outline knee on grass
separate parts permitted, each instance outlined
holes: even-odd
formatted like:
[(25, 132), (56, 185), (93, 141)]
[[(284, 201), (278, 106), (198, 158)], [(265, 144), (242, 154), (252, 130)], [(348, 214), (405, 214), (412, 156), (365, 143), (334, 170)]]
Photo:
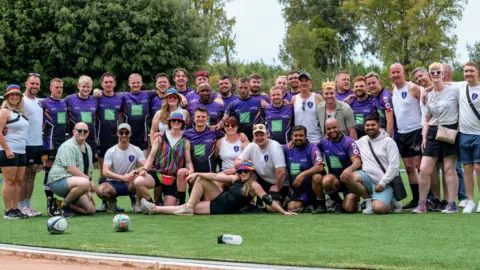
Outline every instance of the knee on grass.
[(389, 206), (382, 202), (377, 200), (374, 200), (372, 204), (373, 211), (377, 214), (384, 214), (388, 213), (389, 209)]

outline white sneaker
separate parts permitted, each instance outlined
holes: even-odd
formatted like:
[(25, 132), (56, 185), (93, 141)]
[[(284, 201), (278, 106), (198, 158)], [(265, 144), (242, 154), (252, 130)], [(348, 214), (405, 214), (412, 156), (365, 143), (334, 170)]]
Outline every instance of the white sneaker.
[(463, 199), (465, 200), (460, 201), (458, 206), (461, 208), (465, 208), (466, 207), (468, 202), (469, 202), (468, 199)]
[(475, 209), (475, 205), (476, 206), (473, 200), (469, 200), (466, 204), (466, 205), (463, 210), (462, 213), (465, 214), (469, 214), (474, 213)]
[(374, 212), (372, 204), (373, 204), (372, 199), (367, 199), (365, 200), (366, 204), (366, 208), (361, 212), (364, 214), (374, 214)]
[(20, 209), (23, 214), (28, 215), (28, 217), (37, 217), (42, 215), (42, 213), (35, 210), (29, 207), (25, 207), (21, 209)]
[(479, 199), (478, 206), (478, 207), (476, 211), (478, 213), (480, 213), (480, 201)]
[(395, 213), (401, 213), (402, 211), (403, 206), (402, 203), (394, 199), (393, 198), (391, 204), (391, 208), (394, 214)]

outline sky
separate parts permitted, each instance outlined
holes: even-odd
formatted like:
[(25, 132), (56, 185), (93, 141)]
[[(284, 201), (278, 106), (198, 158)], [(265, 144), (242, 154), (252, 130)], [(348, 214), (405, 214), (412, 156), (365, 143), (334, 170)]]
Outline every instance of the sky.
[[(279, 46), (282, 44), (286, 29), (285, 21), (282, 15), (282, 7), (277, 0), (234, 0), (226, 5), (227, 16), (232, 17), (236, 17), (236, 24), (234, 30), (236, 34), (236, 49), (237, 53), (235, 57), (239, 61), (251, 62), (263, 60), (267, 64), (281, 64), (278, 58), (279, 50)], [(463, 17), (461, 21), (457, 23), (457, 28), (455, 32), (458, 38), (457, 47), (457, 58), (463, 63), (468, 61), (468, 54), (466, 48), (467, 43), (472, 44), (476, 41), (480, 41), (480, 36), (476, 30), (480, 8), (480, 0), (469, 0), (464, 10)]]

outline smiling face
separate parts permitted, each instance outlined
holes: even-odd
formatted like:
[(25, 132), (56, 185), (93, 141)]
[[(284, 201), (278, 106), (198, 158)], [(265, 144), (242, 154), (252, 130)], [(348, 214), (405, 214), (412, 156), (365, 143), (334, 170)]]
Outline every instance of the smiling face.
[(200, 129), (205, 127), (207, 123), (208, 119), (208, 112), (196, 111), (194, 115), (195, 128), (196, 127), (200, 128)]
[(180, 99), (178, 95), (174, 94), (169, 94), (166, 98), (168, 105), (173, 106), (178, 106), (180, 102)]
[(158, 77), (156, 81), (156, 87), (159, 94), (164, 95), (170, 86), (170, 85), (169, 81), (167, 77)]
[(250, 84), (251, 88), (250, 91), (255, 94), (259, 94), (261, 89), (261, 79), (253, 78), (251, 79), (250, 80)]
[(120, 142), (125, 143), (129, 142), (129, 140), (131, 136), (131, 132), (127, 129), (119, 129), (121, 130), (117, 131), (117, 137), (119, 138)]
[(360, 98), (362, 98), (366, 96), (367, 92), (365, 81), (361, 80), (354, 82), (354, 91), (356, 96)]
[(115, 79), (111, 76), (105, 76), (102, 81), (101, 84), (101, 85), (103, 89), (106, 93), (113, 93), (114, 89), (116, 85)]
[(301, 91), (307, 91), (311, 90), (312, 86), (312, 82), (305, 76), (302, 76), (299, 80), (299, 84)]
[(282, 96), (283, 92), (282, 90), (277, 88), (274, 88), (270, 90), (270, 98), (273, 105), (277, 105), (277, 106), (281, 104), (282, 102), (283, 94)]
[(478, 69), (474, 66), (470, 65), (465, 65), (464, 68), (464, 78), (467, 82), (471, 83), (473, 82), (477, 82), (478, 80), (479, 73)]
[(128, 84), (130, 88), (132, 93), (139, 93), (141, 91), (142, 85), (142, 78), (138, 76), (132, 76), (129, 80)]
[(341, 73), (336, 76), (336, 85), (339, 90), (344, 90), (342, 91), (346, 92), (350, 90), (350, 75), (346, 73)]
[(393, 64), (390, 69), (389, 76), (393, 83), (398, 84), (403, 84), (405, 81), (405, 75), (403, 66), (400, 64)]
[(367, 135), (371, 138), (375, 138), (378, 135), (380, 127), (379, 126), (377, 122), (378, 121), (373, 120), (369, 120), (365, 122), (365, 131)]
[(201, 85), (200, 84), (204, 83), (208, 83), (209, 81), (208, 77), (202, 76), (198, 76), (195, 81), (195, 82), (197, 86), (197, 87)]
[(325, 126), (326, 134), (331, 140), (337, 141), (341, 136), (341, 135), (338, 123), (336, 119), (332, 118), (330, 118), (325, 122)]
[(295, 89), (299, 87), (299, 77), (298, 79), (299, 73), (294, 73), (289, 75), (288, 76), (288, 82), (290, 86), (290, 87)]
[(26, 84), (26, 90), (31, 96), (36, 97), (37, 95), (40, 90), (40, 78), (37, 76), (31, 76), (27, 79)]
[(266, 133), (262, 132), (257, 132), (253, 134), (254, 140), (253, 138), (253, 142), (257, 144), (260, 148), (265, 148), (267, 146), (268, 142), (268, 135)]
[(210, 101), (210, 97), (212, 92), (210, 88), (202, 88), (202, 89), (198, 91), (199, 97), (201, 102), (204, 103), (208, 103)]
[(245, 182), (249, 180), (252, 174), (252, 171), (242, 170), (244, 171), (238, 171), (237, 173), (239, 177), (242, 182)]
[(230, 92), (232, 85), (229, 79), (223, 79), (225, 80), (220, 80), (218, 81), (219, 91), (223, 94), (228, 94)]
[(366, 84), (368, 89), (372, 95), (377, 96), (379, 95), (382, 89), (382, 87), (380, 81), (377, 77), (373, 76), (366, 78)]
[(327, 87), (323, 92), (323, 96), (326, 103), (328, 104), (332, 104), (336, 102), (336, 92), (334, 88), (332, 87)]
[(306, 135), (304, 131), (305, 130), (297, 130), (292, 133), (292, 140), (295, 146), (297, 147), (301, 147), (306, 144)]
[(177, 87), (185, 87), (187, 82), (188, 82), (188, 78), (186, 74), (182, 71), (177, 71), (174, 76), (174, 81)]
[(82, 82), (84, 83), (80, 83), (77, 85), (79, 92), (79, 96), (83, 98), (88, 98), (92, 90), (92, 84), (89, 82)]
[(413, 74), (413, 78), (416, 84), (423, 87), (427, 87), (431, 82), (430, 78), (428, 74), (422, 70), (419, 70)]
[(8, 103), (10, 107), (15, 107), (20, 103), (22, 96), (21, 94), (16, 93), (12, 93), (8, 95), (7, 100)]
[(429, 71), (429, 76), (432, 81), (432, 82), (436, 82), (443, 81), (443, 71), (441, 67), (433, 66), (435, 67), (431, 67)]
[(87, 139), (89, 132), (88, 125), (82, 122), (75, 124), (75, 126), (73, 132), (73, 134), (77, 142), (83, 142)]

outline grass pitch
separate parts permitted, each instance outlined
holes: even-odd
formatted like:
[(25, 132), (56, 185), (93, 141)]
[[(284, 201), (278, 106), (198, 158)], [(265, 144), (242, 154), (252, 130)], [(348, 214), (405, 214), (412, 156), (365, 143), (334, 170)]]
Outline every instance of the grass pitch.
[[(4, 243), (89, 251), (186, 258), (317, 267), (395, 269), (480, 269), (480, 262), (477, 258), (480, 243), (478, 235), (480, 215), (474, 215), (430, 213), (422, 215), (414, 215), (407, 211), (401, 214), (390, 215), (332, 214), (318, 215), (304, 214), (289, 217), (276, 214), (264, 214), (184, 217), (168, 216), (146, 216), (129, 213), (129, 198), (122, 198), (118, 201), (132, 220), (131, 231), (124, 233), (115, 232), (112, 227), (113, 214), (102, 213), (94, 216), (68, 218), (68, 229), (64, 235), (50, 235), (46, 229), (46, 217), (21, 220), (0, 220), (0, 242)], [(34, 208), (44, 211), (45, 201), (42, 187), (43, 173), (38, 173), (36, 181), (36, 186), (32, 202)], [(241, 246), (223, 245), (217, 244), (216, 237), (226, 233), (241, 235), (244, 240)], [(4, 211), (2, 203), (0, 210)]]

